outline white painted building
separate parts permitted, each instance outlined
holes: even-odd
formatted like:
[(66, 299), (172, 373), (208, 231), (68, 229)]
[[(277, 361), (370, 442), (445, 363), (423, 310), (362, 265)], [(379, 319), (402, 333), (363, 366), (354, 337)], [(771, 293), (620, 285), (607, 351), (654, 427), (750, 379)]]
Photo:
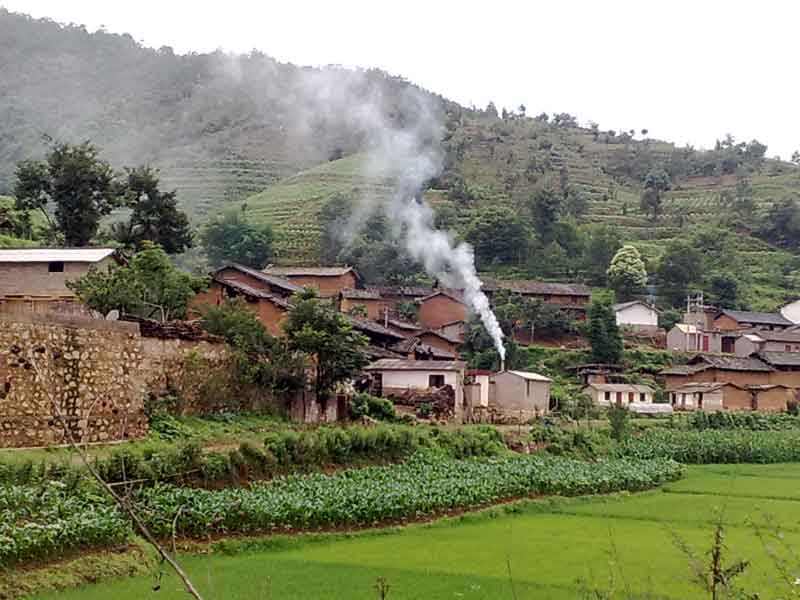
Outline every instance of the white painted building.
[(658, 329), (658, 311), (651, 305), (645, 302), (638, 300), (629, 302), (619, 303), (612, 306), (615, 313), (617, 326), (628, 327), (635, 329)]
[(627, 406), (633, 404), (653, 404), (654, 390), (650, 387), (645, 385), (625, 384), (599, 383), (593, 383), (586, 386), (582, 391), (591, 397), (594, 403), (600, 406), (609, 406), (613, 404)]

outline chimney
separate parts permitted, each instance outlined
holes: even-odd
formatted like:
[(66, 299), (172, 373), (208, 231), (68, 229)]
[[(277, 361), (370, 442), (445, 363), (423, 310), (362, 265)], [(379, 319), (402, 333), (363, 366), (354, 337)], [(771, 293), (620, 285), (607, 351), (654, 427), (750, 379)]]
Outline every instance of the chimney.
[(501, 359), (500, 368), (500, 373), (505, 372), (505, 360), (503, 359)]

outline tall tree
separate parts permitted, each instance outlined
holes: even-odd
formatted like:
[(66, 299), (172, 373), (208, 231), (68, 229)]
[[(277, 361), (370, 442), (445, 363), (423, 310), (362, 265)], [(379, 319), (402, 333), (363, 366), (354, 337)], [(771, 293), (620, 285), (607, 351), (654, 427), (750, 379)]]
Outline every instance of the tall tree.
[(619, 300), (626, 301), (642, 291), (647, 282), (647, 273), (645, 265), (638, 250), (633, 246), (625, 245), (614, 255), (607, 272), (609, 285), (616, 291)]
[(127, 180), (125, 190), (126, 204), (133, 209), (127, 227), (115, 229), (117, 240), (126, 244), (134, 244), (137, 248), (146, 240), (161, 246), (167, 254), (179, 254), (193, 245), (193, 236), (187, 215), (177, 208), (176, 191), (166, 192), (160, 191), (158, 173), (149, 167), (143, 166), (127, 170)]
[[(98, 230), (100, 219), (122, 204), (124, 188), (116, 181), (113, 170), (108, 163), (100, 159), (98, 149), (88, 141), (78, 145), (57, 143), (52, 146), (44, 161), (23, 161), (17, 165), (14, 193), (17, 208), (21, 210), (40, 210), (55, 229), (63, 235), (65, 244), (69, 246), (87, 246)], [(54, 207), (55, 222), (51, 219), (49, 209), (51, 203)]]
[(476, 258), (480, 266), (486, 266), (494, 264), (518, 264), (527, 253), (530, 236), (528, 231), (521, 219), (513, 212), (507, 209), (494, 207), (480, 212), (470, 225), (465, 237), (473, 246)]
[(588, 312), (588, 336), (591, 347), (593, 362), (601, 363), (616, 364), (621, 361), (624, 346), (614, 312), (609, 298), (600, 298), (595, 300), (590, 304)]
[(599, 225), (588, 230), (588, 238), (585, 255), (587, 273), (592, 283), (603, 286), (607, 284), (607, 271), (613, 258), (622, 245), (620, 241), (620, 232), (611, 225)]
[(644, 183), (644, 190), (640, 199), (640, 207), (643, 212), (650, 215), (653, 220), (656, 220), (660, 214), (662, 209), (662, 197), (664, 192), (669, 190), (671, 186), (669, 175), (662, 169), (650, 171), (646, 176)]
[(694, 246), (680, 239), (676, 239), (669, 243), (659, 265), (656, 273), (658, 284), (659, 296), (671, 306), (676, 307), (681, 306), (690, 290), (691, 284), (701, 284), (703, 273), (703, 256)]
[(233, 262), (257, 269), (263, 268), (268, 262), (272, 256), (273, 231), (267, 224), (259, 226), (249, 223), (243, 211), (239, 210), (230, 210), (208, 224), (201, 234), (201, 241), (209, 261), (213, 266), (217, 267), (227, 262)]
[(321, 301), (312, 289), (304, 289), (295, 296), (292, 308), (284, 325), (289, 348), (294, 351), (303, 353), (312, 359), (316, 372), (315, 387), (318, 397), (325, 398), (333, 392), (337, 384), (347, 380), (358, 374), (369, 361), (365, 351), (368, 342), (367, 338), (354, 330), (344, 315), (338, 312), (329, 304)]
[(561, 215), (562, 207), (562, 197), (551, 185), (545, 184), (537, 189), (531, 201), (531, 209), (534, 226), (542, 245), (546, 245), (553, 241), (555, 233), (555, 227)]

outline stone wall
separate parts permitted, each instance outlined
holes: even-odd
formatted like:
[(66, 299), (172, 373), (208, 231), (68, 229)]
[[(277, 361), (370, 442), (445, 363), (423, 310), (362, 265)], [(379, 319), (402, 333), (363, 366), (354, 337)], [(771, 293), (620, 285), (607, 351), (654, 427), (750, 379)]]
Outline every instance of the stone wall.
[(141, 437), (148, 430), (144, 410), (144, 396), (139, 372), (142, 356), (138, 325), (50, 315), (17, 315), (12, 317), (0, 317), (0, 447), (42, 446), (68, 443), (60, 412), (74, 440), (82, 442), (103, 442)]
[(160, 407), (181, 414), (204, 414), (227, 411), (256, 411), (275, 406), (275, 400), (260, 389), (238, 382), (234, 360), (225, 344), (206, 341), (142, 337), (138, 323), (99, 320), (53, 314), (31, 315), (0, 315), (0, 447), (26, 447), (65, 444), (69, 441), (58, 413), (64, 417), (74, 440), (85, 443), (117, 441), (142, 437), (147, 431), (146, 409)]

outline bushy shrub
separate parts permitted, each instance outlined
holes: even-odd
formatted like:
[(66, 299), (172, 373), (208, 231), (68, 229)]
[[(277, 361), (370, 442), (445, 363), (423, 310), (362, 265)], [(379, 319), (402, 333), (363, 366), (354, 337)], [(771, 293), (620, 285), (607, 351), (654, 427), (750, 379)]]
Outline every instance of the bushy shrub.
[(359, 393), (354, 396), (351, 402), (350, 411), (350, 415), (352, 419), (359, 419), (366, 417), (384, 421), (395, 421), (397, 417), (393, 403), (388, 399), (377, 397), (364, 393)]
[(689, 415), (688, 424), (691, 429), (702, 430), (710, 429), (731, 430), (737, 429), (750, 430), (781, 430), (800, 429), (800, 418), (791, 414), (779, 413), (774, 414), (755, 412), (721, 412), (707, 413), (699, 411)]
[(628, 410), (625, 406), (617, 405), (613, 405), (608, 409), (607, 414), (611, 430), (611, 438), (617, 441), (622, 441), (627, 437), (629, 429), (630, 414)]

